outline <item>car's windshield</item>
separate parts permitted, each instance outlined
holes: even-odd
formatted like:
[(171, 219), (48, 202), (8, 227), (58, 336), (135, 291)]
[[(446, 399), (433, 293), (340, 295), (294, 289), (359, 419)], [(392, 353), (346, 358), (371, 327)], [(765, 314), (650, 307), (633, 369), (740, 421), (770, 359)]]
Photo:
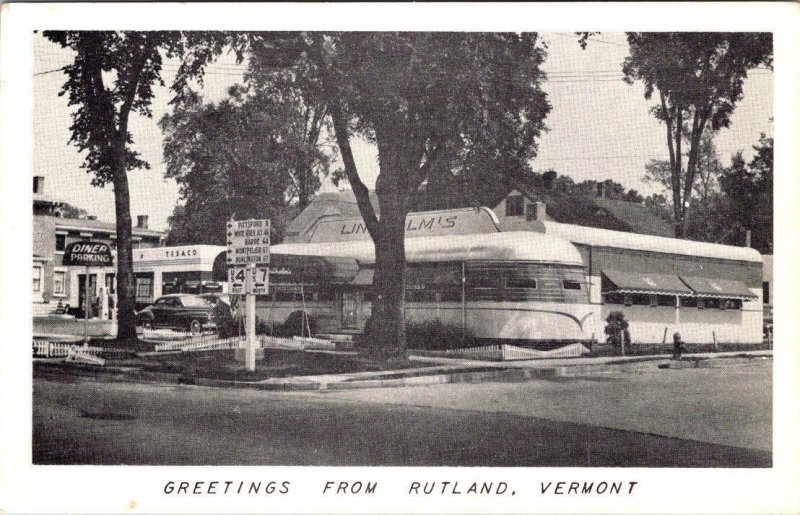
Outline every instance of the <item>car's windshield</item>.
[(182, 301), (184, 306), (189, 307), (208, 307), (214, 305), (207, 299), (200, 297), (186, 296), (188, 297), (182, 297)]

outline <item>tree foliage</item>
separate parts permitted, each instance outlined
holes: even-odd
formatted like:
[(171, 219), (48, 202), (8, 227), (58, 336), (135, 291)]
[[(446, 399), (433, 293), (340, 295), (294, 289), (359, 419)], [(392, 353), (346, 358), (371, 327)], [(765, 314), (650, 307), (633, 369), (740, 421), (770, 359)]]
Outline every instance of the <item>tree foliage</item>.
[(740, 245), (744, 243), (746, 230), (751, 230), (751, 245), (765, 253), (772, 253), (773, 245), (773, 164), (774, 140), (762, 133), (758, 143), (754, 147), (755, 153), (750, 162), (746, 163), (741, 151), (733, 156), (731, 166), (725, 169), (720, 178), (721, 200), (718, 216), (726, 220), (727, 227), (732, 227), (726, 233), (726, 242)]
[(333, 153), (326, 136), (324, 115), (314, 108), (306, 106), (302, 98), (288, 90), (236, 86), (231, 89), (227, 98), (217, 104), (205, 103), (197, 96), (176, 105), (172, 113), (164, 116), (159, 125), (165, 133), (164, 154), (167, 167), (165, 176), (176, 180), (180, 186), (182, 204), (177, 206), (170, 219), (170, 232), (168, 238), (170, 244), (193, 243), (225, 244), (225, 222), (235, 215), (237, 219), (252, 218), (268, 218), (272, 219), (273, 241), (279, 242), (286, 226), (297, 211), (307, 205), (311, 196), (321, 186), (320, 177), (329, 175)]
[[(524, 169), (536, 152), (536, 139), (544, 129), (543, 121), (550, 107), (540, 86), (545, 77), (540, 67), (546, 56), (535, 34), (489, 33), (274, 33), (233, 35), (227, 41), (233, 47), (251, 53), (259, 71), (269, 77), (288, 70), (308, 105), (325, 105), (340, 150), (346, 178), (354, 192), (362, 216), (375, 246), (376, 264), (372, 330), (368, 336), (370, 354), (382, 358), (405, 353), (404, 319), (405, 216), (420, 185), (430, 176), (440, 156), (457, 156), (461, 162), (490, 160), (502, 174)], [(378, 147), (379, 173), (376, 183), (380, 217), (370, 201), (368, 190), (361, 177), (349, 142), (353, 136), (365, 137)], [(196, 74), (188, 68), (179, 77), (179, 88)], [(218, 51), (213, 45), (206, 45), (202, 53)], [(451, 171), (452, 167), (443, 165), (440, 170)]]
[(68, 105), (73, 107), (70, 143), (74, 144), (85, 156), (83, 167), (91, 176), (91, 183), (97, 187), (112, 183), (114, 188), (117, 232), (118, 340), (125, 342), (136, 342), (134, 311), (134, 285), (132, 261), (132, 232), (127, 171), (150, 167), (132, 147), (134, 143), (129, 127), (130, 115), (152, 116), (151, 107), (155, 86), (162, 85), (161, 72), (164, 57), (174, 57), (182, 51), (183, 39), (177, 32), (45, 31), (44, 36), (51, 41), (74, 52), (74, 60), (63, 68), (67, 78), (59, 95), (68, 95)]
[[(772, 35), (767, 33), (641, 33), (631, 32), (627, 34), (631, 54), (623, 62), (623, 71), (627, 83), (643, 82), (645, 98), (649, 99), (657, 92), (659, 103), (650, 110), (655, 117), (666, 124), (670, 171), (670, 185), (676, 236), (683, 237), (688, 229), (692, 193), (695, 187), (702, 136), (707, 130), (716, 131), (729, 126), (736, 104), (743, 98), (743, 83), (749, 70), (758, 67), (772, 67)], [(686, 164), (684, 169), (682, 144), (686, 138), (689, 146)]]
[[(536, 139), (544, 128), (543, 121), (550, 107), (540, 85), (545, 76), (539, 68), (545, 57), (535, 34), (419, 33), (344, 33), (312, 37), (312, 55), (322, 70), (322, 82), (348, 178), (376, 250), (376, 271), (374, 283), (378, 293), (374, 303), (372, 331), (368, 338), (372, 354), (381, 357), (403, 354), (405, 348), (404, 319), (405, 216), (419, 187), (428, 177), (438, 157), (443, 154), (490, 157), (509, 173), (523, 169), (536, 152)], [(374, 141), (378, 149), (380, 171), (375, 186), (380, 205), (380, 219), (369, 201), (367, 189), (360, 178), (349, 147), (351, 134), (360, 134)]]

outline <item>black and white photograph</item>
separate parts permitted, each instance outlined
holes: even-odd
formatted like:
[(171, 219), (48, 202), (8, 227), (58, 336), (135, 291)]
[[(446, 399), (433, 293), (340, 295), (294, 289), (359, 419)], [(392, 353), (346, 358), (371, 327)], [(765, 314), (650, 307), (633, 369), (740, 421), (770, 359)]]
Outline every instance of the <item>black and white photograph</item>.
[[(797, 375), (796, 266), (796, 169), (797, 99), (783, 105), (776, 94), (797, 81), (796, 35), (778, 22), (757, 23), (744, 11), (715, 25), (617, 23), (537, 23), (537, 18), (484, 26), (302, 21), (305, 12), (337, 13), (334, 4), (283, 5), (289, 23), (256, 21), (271, 12), (269, 5), (249, 6), (171, 5), (188, 18), (141, 22), (148, 7), (107, 4), (110, 21), (81, 19), (66, 6), (12, 25), (16, 4), (2, 14), (16, 37), (3, 37), (3, 181), (15, 186), (3, 213), (3, 264), (14, 254), (16, 289), (3, 287), (4, 323), (16, 327), (3, 345), (17, 349), (2, 360), (4, 413), (11, 395), (27, 397), (15, 410), (15, 446), (0, 474), (0, 511), (87, 511), (523, 512), (592, 510), (596, 512), (775, 512), (800, 508), (796, 488), (768, 501), (764, 485), (779, 474), (786, 486), (797, 479)], [(43, 504), (13, 491), (12, 462), (48, 484), (75, 481), (85, 500)], [(429, 9), (455, 16), (465, 4), (408, 6), (410, 18)], [(10, 69), (14, 40), (26, 39), (25, 67)], [(726, 492), (725, 481), (735, 493), (725, 502), (668, 504)], [(799, 14), (790, 4), (763, 4), (773, 14)], [(25, 101), (16, 103), (9, 78), (20, 79)], [(774, 179), (775, 139), (786, 163)], [(93, 505), (89, 500), (104, 482), (115, 482)], [(11, 109), (27, 119), (13, 127)]]

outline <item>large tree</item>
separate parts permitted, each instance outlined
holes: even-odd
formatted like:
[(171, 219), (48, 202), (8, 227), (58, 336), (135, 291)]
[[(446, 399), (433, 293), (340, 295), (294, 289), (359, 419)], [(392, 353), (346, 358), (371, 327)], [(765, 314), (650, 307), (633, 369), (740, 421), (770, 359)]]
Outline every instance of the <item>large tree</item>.
[[(723, 170), (723, 165), (718, 156), (714, 142), (715, 134), (708, 129), (701, 137), (698, 150), (694, 184), (688, 197), (684, 196), (683, 201), (688, 204), (693, 214), (686, 225), (683, 236), (692, 239), (716, 242), (725, 233), (724, 222), (719, 215), (720, 193), (719, 180)], [(660, 193), (669, 204), (673, 206), (672, 176), (673, 169), (669, 160), (651, 160), (646, 166), (642, 181), (664, 188)], [(680, 190), (684, 191), (687, 175), (685, 169), (679, 179)], [(687, 126), (684, 131), (684, 143), (689, 144), (689, 131)], [(669, 220), (674, 222), (674, 209), (669, 211)]]
[(739, 245), (744, 244), (746, 231), (751, 231), (751, 245), (765, 253), (772, 253), (773, 241), (773, 162), (774, 140), (762, 134), (758, 144), (754, 146), (755, 154), (748, 164), (740, 151), (732, 157), (732, 165), (725, 169), (720, 177), (721, 197), (718, 216), (724, 219), (729, 230), (725, 233), (726, 242)]
[[(326, 99), (343, 159), (346, 176), (355, 194), (361, 213), (374, 244), (376, 257), (374, 283), (377, 295), (373, 304), (373, 321), (367, 338), (372, 355), (381, 358), (403, 355), (405, 350), (404, 307), (405, 281), (405, 219), (411, 202), (439, 154), (453, 144), (467, 152), (474, 150), (480, 155), (494, 155), (508, 174), (523, 168), (536, 152), (536, 138), (544, 128), (543, 121), (550, 108), (539, 86), (545, 75), (539, 70), (545, 56), (535, 34), (419, 33), (343, 33), (311, 36), (310, 56), (318, 66)], [(379, 172), (376, 185), (380, 216), (370, 202), (366, 185), (362, 182), (350, 146), (350, 138), (357, 133), (375, 142), (378, 150)]]
[[(414, 197), (440, 156), (448, 150), (492, 157), (500, 172), (512, 174), (527, 168), (527, 162), (536, 155), (536, 139), (544, 128), (544, 119), (550, 107), (540, 86), (545, 77), (540, 67), (546, 55), (535, 33), (347, 33), (263, 33), (230, 35), (229, 42), (235, 48), (248, 50), (263, 74), (289, 72), (309, 104), (324, 105), (332, 123), (344, 170), (375, 248), (373, 319), (367, 339), (367, 354), (380, 359), (405, 355), (404, 301), (405, 285), (405, 218)], [(353, 154), (350, 139), (361, 136), (377, 145), (379, 172), (375, 187), (379, 206), (373, 206)], [(211, 56), (219, 49), (207, 44), (200, 53)], [(199, 75), (195, 68), (185, 68), (185, 79)]]
[(230, 89), (229, 96), (217, 104), (205, 103), (197, 96), (175, 105), (173, 112), (163, 117), (160, 125), (165, 134), (164, 153), (167, 168), (165, 176), (176, 180), (180, 186), (182, 204), (176, 207), (170, 219), (169, 244), (200, 243), (225, 244), (225, 222), (234, 215), (238, 218), (271, 218), (274, 241), (279, 242), (286, 226), (296, 212), (307, 205), (311, 196), (320, 186), (320, 176), (327, 176), (333, 155), (326, 136), (324, 111), (307, 106), (301, 97), (290, 89), (262, 88), (252, 79), (250, 87), (237, 86)]
[(118, 341), (129, 345), (136, 342), (134, 301), (135, 297), (132, 257), (132, 228), (127, 171), (150, 167), (132, 147), (134, 143), (129, 128), (130, 117), (135, 114), (150, 117), (154, 85), (164, 85), (160, 77), (163, 56), (171, 57), (180, 51), (181, 34), (170, 32), (44, 31), (44, 37), (74, 52), (74, 61), (63, 69), (68, 78), (59, 94), (68, 96), (70, 106), (74, 106), (70, 140), (86, 157), (82, 167), (92, 175), (91, 184), (101, 187), (110, 183), (114, 190), (117, 242)]
[[(702, 136), (707, 131), (717, 131), (730, 125), (732, 112), (743, 96), (743, 83), (749, 71), (756, 67), (772, 67), (772, 36), (768, 33), (669, 33), (648, 33), (628, 32), (627, 36), (630, 52), (622, 67), (626, 82), (642, 81), (645, 87), (644, 94), (648, 100), (657, 92), (658, 102), (652, 109), (652, 114), (666, 125), (670, 172), (670, 186), (674, 217), (675, 235), (682, 238), (686, 235), (690, 220), (690, 201), (696, 182)], [(684, 169), (682, 143), (688, 139), (689, 150)], [(581, 42), (586, 42), (586, 34)]]

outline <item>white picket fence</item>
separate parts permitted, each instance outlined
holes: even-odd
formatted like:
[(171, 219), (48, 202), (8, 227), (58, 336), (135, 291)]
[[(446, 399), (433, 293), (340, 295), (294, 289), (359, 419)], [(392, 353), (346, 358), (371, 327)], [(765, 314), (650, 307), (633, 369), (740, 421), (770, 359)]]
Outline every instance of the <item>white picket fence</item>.
[(486, 346), (474, 347), (455, 349), (447, 349), (446, 354), (453, 356), (469, 358), (470, 359), (480, 359), (501, 360), (503, 357), (502, 345), (490, 345)]
[(263, 348), (286, 349), (291, 350), (305, 350), (305, 346), (303, 342), (294, 340), (294, 339), (282, 337), (268, 336), (264, 335), (259, 337), (260, 346)]
[[(154, 348), (155, 352), (185, 352), (209, 350), (240, 348), (246, 345), (245, 339), (240, 336), (219, 340), (214, 335), (197, 337), (187, 340), (165, 342), (156, 344)], [(262, 335), (258, 337), (259, 347), (264, 348), (286, 349), (291, 350), (335, 350), (335, 343), (329, 340), (305, 337), (295, 337), (291, 338)]]
[(44, 340), (33, 340), (33, 356), (44, 358), (66, 358), (70, 353), (70, 349), (73, 348), (83, 353), (94, 355), (98, 355), (105, 350), (100, 347), (86, 347), (69, 343), (52, 342)]
[(174, 331), (170, 329), (139, 329), (139, 335), (142, 340), (171, 341), (179, 341), (194, 340), (200, 338), (211, 338), (216, 336), (209, 334), (210, 335), (192, 336), (191, 332), (179, 331)]
[(165, 352), (176, 351), (187, 352), (205, 350), (230, 349), (239, 347), (244, 345), (244, 340), (239, 337), (234, 337), (223, 339), (218, 339), (215, 337), (207, 336), (205, 337), (200, 337), (187, 340), (156, 344), (154, 348), (155, 352)]
[(500, 360), (504, 361), (515, 360), (574, 357), (579, 357), (590, 352), (587, 347), (579, 343), (574, 343), (558, 348), (546, 351), (526, 348), (505, 344), (446, 350), (446, 354), (456, 357), (462, 357), (470, 359), (477, 359)]

